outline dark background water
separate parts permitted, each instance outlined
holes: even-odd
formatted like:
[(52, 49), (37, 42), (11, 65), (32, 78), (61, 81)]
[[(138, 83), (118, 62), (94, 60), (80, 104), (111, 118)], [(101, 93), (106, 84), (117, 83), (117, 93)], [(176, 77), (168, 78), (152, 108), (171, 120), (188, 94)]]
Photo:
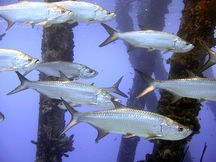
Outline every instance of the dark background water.
[[(4, 122), (0, 123), (0, 162), (27, 162), (35, 160), (36, 147), (29, 141), (37, 139), (38, 113), (39, 101), (39, 94), (33, 90), (28, 90), (9, 96), (5, 96), (8, 92), (19, 84), (17, 77), (14, 72), (1, 72), (0, 77), (1, 88), (0, 91), (0, 111), (4, 114), (6, 118)], [(132, 81), (134, 72), (128, 57), (127, 50), (122, 41), (117, 41), (100, 49), (98, 46), (107, 36), (107, 34), (100, 24), (85, 24), (81, 23), (74, 29), (75, 39), (75, 49), (74, 61), (80, 63), (87, 65), (97, 70), (99, 74), (97, 77), (90, 80), (81, 80), (81, 82), (92, 83), (100, 87), (107, 87), (112, 85), (121, 75), (125, 76), (119, 88), (124, 92), (128, 92), (132, 85)], [(85, 123), (80, 123), (66, 133), (69, 135), (74, 134), (74, 144), (75, 150), (70, 153), (68, 158), (62, 158), (66, 162), (72, 161), (77, 162), (112, 162), (116, 161), (120, 143), (121, 135), (112, 134), (108, 135), (97, 144), (94, 141), (97, 135), (97, 130)], [(206, 102), (202, 107), (199, 116), (201, 125), (200, 134), (195, 135), (189, 144), (189, 151), (194, 162), (199, 161), (205, 141), (208, 146), (205, 154), (204, 161), (212, 162), (216, 161), (214, 153), (216, 143), (215, 110), (215, 102)], [(41, 58), (41, 50), (42, 28), (38, 27), (32, 28), (27, 26), (19, 25), (14, 25), (6, 34), (6, 35), (0, 43), (0, 48), (11, 48), (19, 50), (29, 54), (34, 57)], [(174, 0), (169, 6), (169, 13), (166, 15), (164, 31), (175, 33), (178, 31), (183, 3), (179, 1)], [(144, 159), (146, 153), (151, 153), (153, 144), (141, 138), (136, 151), (135, 161)], [(112, 11), (115, 11), (115, 0), (89, 0), (88, 2), (96, 3)], [(135, 0), (130, 14), (134, 19), (135, 29), (138, 29), (138, 24), (135, 19), (137, 8), (137, 3)], [(165, 68), (168, 72), (169, 66), (164, 62), (171, 56), (171, 52), (162, 56)], [(27, 76), (31, 80), (38, 80), (38, 72), (33, 72)], [(1, 0), (0, 5), (15, 3), (17, 1), (7, 0)], [(115, 20), (107, 23), (114, 28), (118, 26)], [(83, 111), (96, 110), (88, 107), (83, 107), (78, 110)], [(1, 27), (0, 30), (3, 31), (6, 24), (2, 19), (0, 23)], [(210, 78), (214, 76), (214, 67), (211, 75), (209, 74)], [(121, 98), (125, 104), (127, 99)], [(69, 121), (69, 116), (67, 113), (66, 120)], [(159, 93), (157, 92), (157, 98), (159, 98)]]

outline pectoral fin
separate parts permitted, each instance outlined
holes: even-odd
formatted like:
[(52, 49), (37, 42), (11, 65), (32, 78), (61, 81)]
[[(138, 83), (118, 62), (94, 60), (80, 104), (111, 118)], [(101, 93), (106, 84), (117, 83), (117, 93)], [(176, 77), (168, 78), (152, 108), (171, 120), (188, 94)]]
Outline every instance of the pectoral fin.
[(172, 103), (171, 101), (172, 104), (176, 102), (182, 98), (183, 97), (176, 94), (172, 94), (173, 96)]
[(166, 49), (164, 52), (163, 50), (163, 54), (167, 54), (167, 53), (172, 51), (176, 49), (173, 48), (168, 48), (170, 49)]
[[(66, 110), (67, 109), (63, 103), (61, 101), (58, 105), (58, 109), (59, 108), (63, 110)], [(72, 107), (79, 107), (83, 105), (80, 104), (73, 104), (72, 102), (68, 102), (68, 104)]]
[(71, 20), (66, 22), (69, 24), (73, 24), (77, 22), (76, 20)]
[(155, 50), (154, 48), (149, 48), (147, 49), (149, 53), (150, 52), (151, 52)]
[(64, 81), (72, 81), (61, 71), (59, 71), (60, 76), (59, 80)]
[(36, 24), (34, 25), (37, 25), (45, 27), (49, 27), (53, 24), (48, 23), (48, 21), (44, 21)]
[(161, 137), (161, 135), (149, 135), (149, 136), (144, 139), (146, 140), (150, 140), (157, 139)]
[(200, 97), (199, 102), (203, 102), (207, 101), (207, 98), (201, 98)]

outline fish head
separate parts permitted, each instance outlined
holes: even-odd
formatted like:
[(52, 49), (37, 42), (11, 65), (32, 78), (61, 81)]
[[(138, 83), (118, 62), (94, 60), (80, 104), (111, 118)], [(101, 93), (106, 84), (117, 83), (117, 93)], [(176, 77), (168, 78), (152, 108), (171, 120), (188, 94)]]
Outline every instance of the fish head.
[(161, 124), (161, 132), (162, 136), (161, 139), (170, 140), (180, 140), (185, 138), (189, 136), (192, 132), (193, 131), (189, 128), (170, 119), (170, 122), (169, 122), (165, 124)]
[(24, 69), (27, 70), (31, 70), (35, 68), (40, 61), (39, 60), (35, 58), (29, 57), (26, 61), (25, 65), (24, 63), (23, 66), (24, 64)]
[(54, 5), (50, 8), (49, 9), (48, 14), (49, 12), (48, 18), (49, 16), (49, 21), (51, 21), (57, 23), (62, 23), (73, 20), (74, 18), (74, 13), (72, 11), (68, 10), (56, 5)]
[(17, 68), (17, 70), (26, 71), (30, 71), (36, 67), (39, 62), (39, 60), (30, 56), (26, 54), (23, 54), (19, 57), (17, 57), (12, 60), (11, 59), (11, 64), (14, 65), (12, 66)]
[(4, 115), (0, 112), (0, 122), (1, 122), (5, 119)]
[(174, 44), (176, 51), (176, 52), (185, 53), (183, 52), (188, 52), (194, 48), (194, 45), (181, 39), (179, 39), (175, 42), (175, 46)]
[(95, 77), (98, 73), (98, 72), (92, 69), (87, 67), (83, 67), (80, 71), (80, 76), (81, 78), (85, 78), (86, 79)]
[(115, 18), (116, 16), (116, 14), (112, 12), (101, 7), (97, 6), (96, 10), (95, 11), (95, 16), (94, 21), (99, 22), (104, 22), (109, 21)]

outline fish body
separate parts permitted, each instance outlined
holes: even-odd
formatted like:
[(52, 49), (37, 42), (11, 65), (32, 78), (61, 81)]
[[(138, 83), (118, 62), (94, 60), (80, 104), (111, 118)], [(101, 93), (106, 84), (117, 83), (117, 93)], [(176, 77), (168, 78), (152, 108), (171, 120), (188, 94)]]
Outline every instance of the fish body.
[[(86, 84), (75, 82), (67, 81), (69, 80), (63, 81), (30, 81), (28, 80), (22, 75), (18, 72), (16, 72), (21, 82), (21, 85), (19, 86), (14, 90), (7, 94), (13, 94), (26, 89), (33, 89), (42, 94), (50, 98), (55, 99), (60, 99), (62, 98), (68, 102), (72, 105), (91, 105), (96, 107), (109, 108), (114, 108), (114, 106), (110, 99), (114, 97), (112, 95), (108, 93), (108, 91), (102, 88), (98, 88), (94, 86)], [(116, 98), (115, 99), (116, 101), (120, 101)]]
[(81, 64), (69, 62), (61, 61), (53, 61), (51, 62), (42, 62), (38, 64), (37, 63), (36, 69), (41, 72), (49, 76), (61, 77), (60, 76), (60, 71), (66, 75), (68, 79), (87, 79), (95, 77), (98, 73), (98, 72), (92, 69), (91, 68)]
[(37, 63), (38, 65), (39, 60), (30, 56), (27, 54), (23, 53), (23, 52), (11, 49), (0, 48), (0, 71), (24, 71), (25, 73), (26, 74), (36, 67)]
[(155, 89), (162, 89), (166, 90), (175, 95), (179, 99), (182, 97), (186, 97), (195, 99), (204, 100), (216, 101), (216, 81), (215, 79), (201, 78), (197, 77), (181, 79), (161, 80), (154, 80), (150, 78), (144, 74), (138, 71), (142, 76), (142, 77), (145, 81), (149, 83), (149, 87), (146, 88), (138, 97), (144, 96), (146, 94), (154, 90)]
[(4, 115), (0, 112), (0, 122), (1, 122), (5, 119)]
[(134, 136), (138, 136), (143, 137), (146, 139), (153, 139), (176, 140), (180, 140), (185, 138), (193, 132), (189, 128), (178, 123), (167, 117), (154, 113), (146, 111), (133, 109), (128, 107), (126, 107), (117, 102), (113, 101), (114, 106), (115, 104), (115, 109), (99, 111), (81, 113), (76, 111), (67, 103), (63, 101), (65, 105), (71, 114), (72, 119), (68, 125), (64, 129), (62, 133), (64, 133), (76, 124), (80, 122), (84, 122), (88, 123), (93, 126), (98, 130), (98, 137), (96, 138), (96, 142), (102, 138), (109, 133), (116, 133), (125, 135), (130, 137)]
[(160, 50), (165, 52), (177, 52), (182, 53), (187, 52), (193, 49), (194, 47), (195, 46), (185, 41), (176, 35), (165, 32), (158, 31), (152, 30), (132, 31), (128, 32), (123, 32), (121, 33), (116, 31), (107, 25), (102, 23), (102, 25), (110, 35), (100, 46), (101, 47), (106, 45), (118, 39), (121, 39), (127, 42), (134, 47), (137, 47), (146, 48), (150, 50)]
[(24, 2), (20, 2), (13, 4), (9, 5), (0, 7), (0, 16), (8, 22), (8, 24), (7, 31), (15, 22), (34, 26), (35, 25), (49, 26), (53, 24), (63, 23), (72, 19), (73, 19), (74, 14), (72, 12), (58, 6), (45, 2), (32, 2), (22, 1)]
[(90, 23), (93, 22), (105, 22), (114, 19), (116, 15), (113, 13), (105, 9), (98, 5), (91, 3), (87, 2), (75, 1), (62, 1), (60, 2), (55, 2), (54, 4), (71, 11), (74, 13), (75, 17), (75, 21), (80, 22)]

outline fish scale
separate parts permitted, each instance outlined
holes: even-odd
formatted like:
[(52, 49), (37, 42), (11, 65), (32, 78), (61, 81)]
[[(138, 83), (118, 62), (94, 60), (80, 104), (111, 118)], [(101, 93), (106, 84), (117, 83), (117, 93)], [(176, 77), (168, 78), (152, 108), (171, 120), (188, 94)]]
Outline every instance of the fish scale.
[(149, 76), (145, 74), (140, 71), (135, 69), (135, 71), (139, 73), (143, 80), (149, 84), (147, 88), (143, 90), (143, 92), (138, 95), (137, 98), (141, 97), (152, 91), (157, 88), (158, 89), (163, 89), (168, 91), (174, 94), (175, 95), (175, 99), (174, 100), (176, 101), (182, 97), (186, 97), (195, 99), (216, 101), (216, 81), (215, 79), (201, 78), (197, 77), (180, 79), (160, 80), (155, 80), (153, 79)]
[(34, 69), (37, 64), (38, 64), (39, 60), (28, 55), (20, 51), (14, 50), (12, 49), (0, 48), (0, 59), (1, 63), (0, 66), (0, 71), (24, 71), (25, 73), (26, 74), (32, 70), (33, 69)]
[[(18, 72), (16, 72), (21, 82), (21, 84), (16, 88), (12, 91), (8, 93), (8, 95), (13, 94), (26, 89), (33, 89), (46, 96), (50, 98), (57, 99), (58, 99), (62, 98), (68, 102), (72, 105), (93, 105), (97, 107), (106, 108), (114, 108), (114, 106), (112, 102), (111, 103), (111, 98), (115, 98), (116, 101), (120, 101), (109, 93), (109, 91), (102, 88), (98, 88), (95, 86), (90, 85), (82, 83), (74, 82), (68, 81), (70, 80), (62, 81), (30, 81), (28, 80), (22, 75)], [(119, 85), (122, 78), (122, 76), (117, 82), (117, 87), (114, 83), (114, 87), (110, 88), (113, 89), (120, 94), (125, 94), (118, 89), (118, 85)]]
[(63, 101), (68, 110), (72, 114), (72, 119), (68, 125), (63, 130), (62, 134), (78, 123), (81, 122), (85, 122), (90, 124), (95, 127), (98, 131), (98, 137), (96, 138), (96, 142), (102, 138), (109, 133), (116, 133), (125, 135), (130, 136), (137, 136), (144, 137), (147, 139), (156, 139), (175, 140), (179, 140), (185, 138), (193, 132), (189, 128), (182, 125), (165, 116), (155, 113), (149, 112), (142, 110), (138, 110), (123, 106), (119, 103), (112, 100), (113, 104), (114, 104), (116, 109), (107, 110), (91, 112), (86, 112), (82, 113), (75, 110), (67, 103)]
[(104, 22), (109, 21), (115, 18), (116, 16), (116, 14), (107, 10), (100, 6), (93, 3), (78, 1), (61, 1), (59, 2), (54, 2), (54, 4), (55, 4), (73, 12), (75, 16), (75, 20), (71, 22), (73, 23), (76, 22), (84, 22), (88, 23), (97, 22)]
[(134, 47), (146, 48), (150, 50), (160, 50), (165, 52), (163, 53), (170, 52), (177, 52), (182, 53), (187, 52), (193, 49), (194, 45), (187, 42), (179, 37), (175, 35), (170, 33), (152, 30), (133, 31), (127, 32), (118, 32), (109, 26), (103, 23), (101, 23), (101, 24), (109, 34), (109, 37), (103, 42), (98, 47), (102, 47), (118, 39), (122, 39), (130, 44)]
[(3, 6), (0, 7), (0, 17), (1, 17), (7, 21), (8, 24), (7, 31), (15, 22), (34, 26), (35, 25), (49, 26), (53, 24), (63, 23), (74, 19), (74, 13), (58, 6), (50, 3), (44, 2), (20, 2), (9, 5)]
[(164, 89), (183, 97), (187, 97), (197, 99), (205, 99), (209, 100), (216, 101), (216, 80), (212, 79), (202, 78), (194, 78), (190, 79), (185, 79), (173, 80), (169, 80), (161, 82), (155, 82), (155, 87), (160, 89)]
[(60, 71), (70, 79), (86, 79), (95, 77), (98, 73), (97, 71), (90, 68), (82, 64), (75, 63), (63, 61), (53, 61), (51, 62), (42, 62), (38, 64), (36, 64), (38, 65), (34, 68), (43, 73), (44, 73), (49, 76), (53, 76), (60, 77)]

